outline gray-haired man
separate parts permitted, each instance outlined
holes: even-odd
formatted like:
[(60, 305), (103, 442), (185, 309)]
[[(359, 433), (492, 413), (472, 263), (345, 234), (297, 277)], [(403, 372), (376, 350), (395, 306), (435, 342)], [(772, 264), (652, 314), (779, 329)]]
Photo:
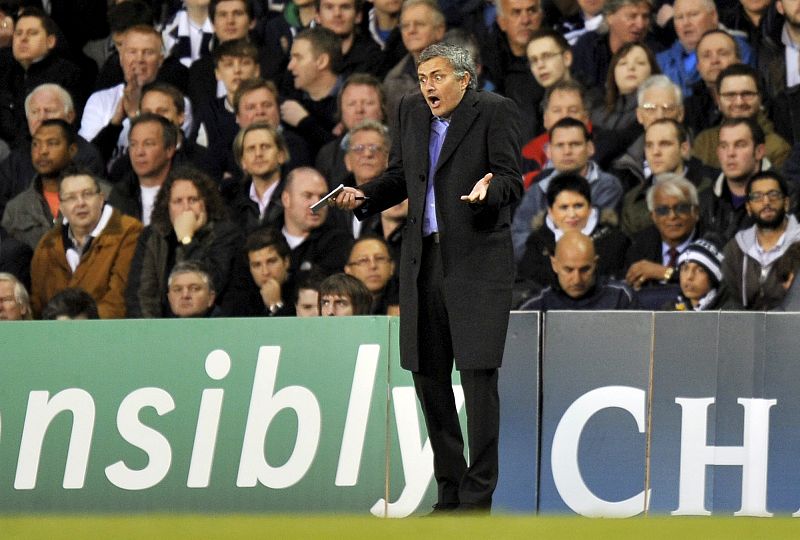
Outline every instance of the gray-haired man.
[[(437, 511), (490, 509), (498, 472), (499, 404), (497, 378), (505, 341), (514, 270), (510, 233), (510, 205), (521, 197), (519, 112), (511, 100), (476, 90), (475, 65), (466, 49), (442, 43), (429, 46), (420, 55), (417, 70), (421, 93), (403, 97), (399, 107), (399, 132), (393, 142), (388, 169), (376, 180), (355, 188), (348, 188), (336, 198), (338, 207), (357, 210), (358, 217), (367, 217), (409, 199), (408, 225), (404, 235), (400, 272), (401, 288), (401, 365), (412, 371), (417, 393), (423, 409), (434, 454), (434, 473), (438, 486)], [(454, 361), (461, 375), (467, 413), (470, 465), (464, 459), (462, 434), (450, 380)], [(480, 317), (475, 317), (475, 306), (480, 306)]]

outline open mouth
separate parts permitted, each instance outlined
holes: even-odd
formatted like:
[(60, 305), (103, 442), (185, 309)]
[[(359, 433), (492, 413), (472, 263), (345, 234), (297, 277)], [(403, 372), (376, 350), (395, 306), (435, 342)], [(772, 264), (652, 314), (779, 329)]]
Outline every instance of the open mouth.
[(428, 101), (431, 107), (434, 108), (438, 108), (441, 102), (441, 99), (437, 96), (431, 95), (429, 96), (428, 97)]

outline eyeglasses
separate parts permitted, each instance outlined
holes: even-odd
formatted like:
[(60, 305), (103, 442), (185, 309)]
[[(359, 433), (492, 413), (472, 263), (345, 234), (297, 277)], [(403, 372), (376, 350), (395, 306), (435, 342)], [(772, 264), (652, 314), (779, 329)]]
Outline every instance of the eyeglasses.
[(673, 213), (677, 216), (686, 215), (692, 214), (693, 206), (689, 203), (681, 203), (671, 206), (665, 205), (661, 205), (654, 208), (654, 213), (659, 217), (665, 217)]
[(740, 92), (724, 92), (719, 94), (721, 99), (728, 101), (733, 101), (737, 99), (735, 98), (740, 98), (744, 101), (752, 101), (759, 95), (758, 92), (752, 91), (744, 91)]
[(380, 255), (372, 257), (363, 257), (347, 263), (348, 266), (352, 266), (361, 267), (369, 265), (372, 263), (376, 265), (388, 264), (391, 260), (388, 256)]
[(657, 104), (649, 102), (641, 104), (641, 108), (645, 111), (649, 113), (655, 112), (660, 108), (662, 112), (666, 114), (670, 114), (676, 112), (678, 108), (678, 104)]
[(776, 202), (782, 200), (785, 196), (781, 191), (775, 190), (771, 190), (767, 192), (751, 192), (748, 196), (748, 200), (751, 202), (760, 202), (765, 200), (765, 199), (771, 202)]
[(88, 201), (92, 199), (101, 192), (98, 190), (85, 190), (78, 193), (71, 193), (59, 198), (61, 202), (67, 204), (72, 204), (82, 200)]
[(383, 145), (373, 144), (363, 145), (365, 144), (360, 144), (349, 147), (349, 151), (350, 151), (360, 155), (367, 153), (382, 153), (386, 151), (385, 147)]
[(542, 63), (542, 64), (547, 62), (554, 58), (559, 56), (564, 53), (558, 52), (543, 52), (539, 57), (533, 56), (529, 56), (529, 63), (534, 66)]
[(9, 296), (5, 297), (1, 297), (0, 300), (0, 305), (15, 305), (18, 303), (15, 297), (13, 296)]

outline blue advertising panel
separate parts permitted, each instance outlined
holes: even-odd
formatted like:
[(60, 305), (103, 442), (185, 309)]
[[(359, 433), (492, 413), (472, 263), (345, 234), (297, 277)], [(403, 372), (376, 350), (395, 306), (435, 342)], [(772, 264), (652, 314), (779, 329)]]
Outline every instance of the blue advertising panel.
[(545, 315), (542, 366), (541, 470), (539, 489), (539, 512), (573, 512), (588, 516), (630, 517), (642, 513), (645, 507), (645, 455), (646, 403), (650, 365), (652, 313), (643, 312), (550, 312)]
[(767, 509), (777, 515), (791, 514), (800, 516), (800, 444), (800, 393), (797, 388), (800, 376), (800, 315), (784, 313), (767, 314), (764, 390), (765, 397), (776, 400), (776, 404), (770, 409), (769, 428), (768, 476)]
[(760, 462), (766, 458), (766, 439), (771, 405), (764, 395), (764, 375), (765, 315), (756, 313), (676, 313), (656, 314), (654, 353), (650, 465), (651, 512), (679, 515), (765, 515), (766, 470)]
[(499, 373), (499, 387), (501, 407), (500, 440), (499, 446), (500, 470), (497, 488), (493, 500), (493, 509), (503, 512), (535, 512), (537, 495), (538, 453), (539, 379), (539, 326), (540, 314), (536, 312), (511, 312), (502, 368)]

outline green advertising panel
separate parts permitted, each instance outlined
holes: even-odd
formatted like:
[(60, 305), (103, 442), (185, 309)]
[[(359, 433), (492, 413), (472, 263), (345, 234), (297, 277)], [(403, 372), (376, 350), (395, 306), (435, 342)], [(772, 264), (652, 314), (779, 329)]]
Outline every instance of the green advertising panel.
[[(4, 350), (0, 364), (0, 512), (248, 512), (334, 511), (382, 515), (389, 486), (386, 473), (391, 465), (387, 453), (387, 404), (389, 364), (397, 366), (397, 320), (383, 317), (326, 319), (244, 319), (9, 323), (0, 325), (0, 341)], [(396, 500), (403, 488), (401, 475), (389, 494), (389, 501)]]
[[(384, 515), (388, 517), (404, 517), (414, 514), (426, 514), (430, 512), (437, 499), (436, 483), (433, 477), (433, 451), (427, 435), (425, 420), (418, 402), (411, 373), (399, 366), (399, 355), (392, 354), (393, 361), (390, 366), (389, 425), (389, 453), (390, 465), (388, 479), (390, 497), (384, 511), (377, 505), (373, 510), (374, 515)], [(467, 445), (466, 420), (463, 392), (458, 371), (453, 370), (453, 386), (455, 399), (459, 412), (465, 445)], [(393, 332), (393, 351), (399, 346), (398, 332)]]

